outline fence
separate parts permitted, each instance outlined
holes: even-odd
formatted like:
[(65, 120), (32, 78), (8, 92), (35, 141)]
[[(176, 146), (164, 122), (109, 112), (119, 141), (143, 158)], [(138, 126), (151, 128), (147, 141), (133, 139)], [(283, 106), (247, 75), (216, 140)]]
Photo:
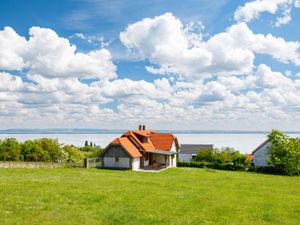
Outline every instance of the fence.
[(84, 168), (100, 168), (102, 164), (101, 163), (101, 158), (97, 157), (93, 158), (85, 158), (84, 161)]

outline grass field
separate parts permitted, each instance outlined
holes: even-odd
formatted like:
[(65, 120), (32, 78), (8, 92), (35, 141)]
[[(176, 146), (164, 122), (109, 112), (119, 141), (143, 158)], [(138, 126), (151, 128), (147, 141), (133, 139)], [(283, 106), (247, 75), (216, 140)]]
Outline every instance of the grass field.
[(202, 169), (182, 168), (171, 169), (158, 173), (145, 173), (141, 172), (64, 168), (44, 169), (0, 169), (0, 225), (19, 224), (89, 224), (181, 224), (185, 225), (190, 224), (286, 224), (300, 225), (300, 177), (289, 177), (241, 172), (218, 171)]

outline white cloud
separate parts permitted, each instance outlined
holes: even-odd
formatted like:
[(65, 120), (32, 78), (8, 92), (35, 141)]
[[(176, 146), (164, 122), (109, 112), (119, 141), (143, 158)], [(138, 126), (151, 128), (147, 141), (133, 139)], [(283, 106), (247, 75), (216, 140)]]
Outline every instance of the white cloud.
[[(77, 52), (76, 46), (70, 44), (69, 40), (60, 37), (52, 30), (40, 28), (31, 28), (29, 41), (19, 36), (10, 28), (4, 29), (0, 35), (1, 40), (6, 40), (6, 49), (0, 49), (0, 58), (8, 52), (13, 53), (16, 60), (19, 56), (21, 61), (10, 61), (10, 70), (20, 69), (21, 73), (12, 74), (7, 72), (0, 72), (0, 122), (3, 127), (11, 125), (29, 127), (35, 126), (54, 127), (84, 126), (94, 127), (106, 124), (110, 126), (120, 127), (143, 122), (160, 127), (176, 127), (180, 121), (180, 128), (255, 129), (271, 126), (275, 122), (284, 124), (295, 119), (291, 127), (299, 126), (300, 94), (300, 78), (289, 73), (274, 72), (270, 67), (264, 64), (255, 67), (253, 61), (256, 54), (266, 54), (281, 62), (299, 65), (299, 43), (286, 41), (270, 34), (266, 35), (253, 33), (245, 23), (236, 24), (204, 41), (199, 23), (199, 32), (195, 32), (194, 25), (184, 26), (181, 21), (169, 13), (153, 19), (146, 19), (131, 25), (120, 36), (125, 45), (132, 50), (138, 50), (140, 55), (150, 60), (153, 66), (147, 69), (160, 74), (173, 73), (178, 76), (166, 76), (149, 82), (144, 80), (116, 79), (115, 68), (106, 50), (99, 49), (86, 53)], [(89, 77), (96, 78), (92, 83), (81, 80)], [(16, 41), (16, 46), (12, 45), (7, 36)], [(8, 66), (1, 65), (1, 70), (7, 70)], [(218, 76), (209, 77), (212, 73)]]
[(174, 73), (185, 78), (192, 77), (198, 77), (204, 74), (213, 73), (243, 73), (251, 71), (254, 55), (248, 49), (235, 48), (223, 45), (222, 42), (215, 42), (211, 39), (210, 43), (201, 42), (201, 38), (197, 43), (194, 37), (198, 35), (190, 32), (186, 33), (183, 25), (180, 20), (176, 18), (170, 12), (152, 19), (148, 18), (128, 26), (126, 30), (120, 34), (120, 39), (125, 46), (133, 51), (137, 50), (143, 57), (148, 58), (151, 62), (160, 67), (146, 67), (149, 72), (162, 74), (165, 73)]
[(292, 0), (256, 0), (254, 1), (248, 2), (243, 6), (240, 7), (235, 11), (234, 16), (235, 20), (239, 22), (249, 22), (253, 20), (258, 18), (261, 14), (262, 13), (267, 12), (273, 14), (278, 13), (276, 12), (281, 11), (281, 16), (276, 18), (275, 26), (281, 26), (281, 25), (289, 23), (291, 19), (291, 8), (295, 2), (295, 7), (298, 3)]
[(252, 30), (244, 23), (236, 24), (228, 28), (226, 32), (222, 32), (215, 35), (210, 38), (205, 42), (199, 37), (198, 42), (195, 39), (196, 34), (190, 32), (186, 33), (183, 25), (179, 19), (174, 17), (170, 12), (152, 19), (147, 18), (128, 26), (126, 30), (120, 34), (120, 39), (127, 48), (133, 51), (137, 51), (145, 58), (149, 59), (153, 65), (145, 67), (149, 72), (159, 74), (176, 74), (180, 77), (187, 79), (203, 78), (212, 74), (223, 75), (233, 75), (246, 74), (251, 72), (254, 66), (254, 62), (255, 54), (265, 54), (270, 55), (275, 59), (285, 63), (293, 63), (300, 66), (300, 55), (299, 50), (300, 46), (300, 42), (288, 42), (281, 38), (275, 37), (270, 34), (265, 35), (259, 34), (254, 34)]
[(22, 37), (19, 36), (13, 29), (9, 27), (5, 27), (1, 32), (0, 30), (0, 69), (9, 70), (21, 70), (25, 65), (24, 59), (23, 59), (22, 55), (25, 50), (26, 52), (27, 44), (26, 39)]
[(245, 48), (250, 50), (256, 53), (271, 55), (273, 58), (278, 60), (284, 63), (288, 63), (290, 62), (296, 65), (300, 65), (300, 42), (285, 41), (282, 37), (275, 37), (271, 34), (264, 35), (260, 34), (254, 34), (245, 23), (241, 23), (232, 26), (228, 29), (227, 33), (230, 37), (224, 39), (226, 44), (236, 45), (241, 48)]
[(11, 70), (29, 69), (29, 73), (36, 74), (40, 74), (46, 77), (74, 77), (87, 78), (110, 79), (116, 77), (116, 68), (111, 60), (111, 55), (109, 51), (105, 49), (94, 50), (87, 53), (77, 52), (76, 46), (70, 44), (69, 40), (58, 36), (53, 30), (39, 27), (32, 27), (29, 32), (30, 38), (27, 40), (17, 34), (12, 28), (6, 27), (0, 34), (0, 69)]

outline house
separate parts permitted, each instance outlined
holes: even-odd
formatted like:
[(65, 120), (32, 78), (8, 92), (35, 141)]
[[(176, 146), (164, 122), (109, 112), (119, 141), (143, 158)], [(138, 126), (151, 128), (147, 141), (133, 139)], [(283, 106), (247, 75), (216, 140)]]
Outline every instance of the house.
[(144, 125), (140, 125), (138, 130), (129, 130), (122, 135), (111, 142), (104, 150), (100, 156), (102, 161), (102, 168), (115, 168), (130, 169), (134, 170), (150, 168), (161, 168), (176, 167), (177, 157), (177, 153), (180, 148), (179, 143), (175, 135), (168, 133), (159, 133), (155, 131), (151, 130), (146, 130)]
[(271, 148), (272, 142), (268, 139), (261, 144), (252, 152), (253, 158), (253, 162), (254, 166), (269, 166), (268, 159), (269, 161), (269, 153), (268, 153), (270, 146)]
[(213, 145), (211, 144), (182, 144), (180, 150), (179, 154), (178, 155), (179, 161), (185, 161), (189, 162), (194, 158), (195, 158), (199, 151), (210, 149), (213, 149)]

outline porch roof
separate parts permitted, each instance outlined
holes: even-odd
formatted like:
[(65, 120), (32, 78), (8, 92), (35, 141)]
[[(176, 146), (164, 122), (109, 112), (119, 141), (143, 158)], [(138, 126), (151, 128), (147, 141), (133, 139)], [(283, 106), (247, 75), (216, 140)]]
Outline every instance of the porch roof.
[(163, 150), (149, 150), (145, 151), (145, 152), (157, 154), (169, 155), (176, 154), (176, 152), (174, 152)]

